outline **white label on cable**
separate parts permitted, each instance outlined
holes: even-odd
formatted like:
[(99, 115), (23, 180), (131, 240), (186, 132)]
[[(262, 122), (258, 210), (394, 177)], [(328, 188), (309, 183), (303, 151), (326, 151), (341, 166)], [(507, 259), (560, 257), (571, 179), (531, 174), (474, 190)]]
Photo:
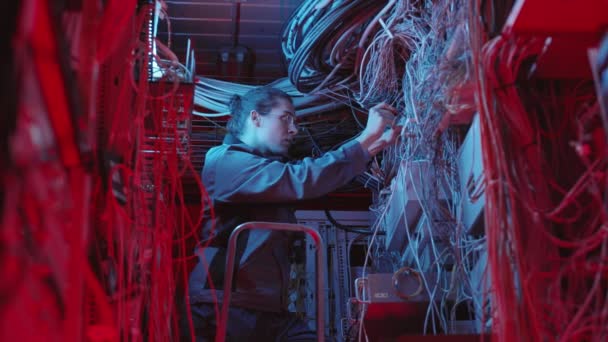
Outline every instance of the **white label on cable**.
[(389, 293), (387, 292), (376, 292), (378, 293), (374, 293), (374, 298), (387, 298), (389, 297)]

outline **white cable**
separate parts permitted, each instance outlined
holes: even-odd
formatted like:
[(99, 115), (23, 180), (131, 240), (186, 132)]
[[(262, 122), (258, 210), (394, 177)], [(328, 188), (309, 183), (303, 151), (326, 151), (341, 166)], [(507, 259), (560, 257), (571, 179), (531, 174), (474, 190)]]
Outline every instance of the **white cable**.
[(229, 112), (219, 113), (205, 113), (194, 110), (192, 112), (193, 116), (194, 115), (202, 117), (219, 117), (230, 116), (230, 114)]

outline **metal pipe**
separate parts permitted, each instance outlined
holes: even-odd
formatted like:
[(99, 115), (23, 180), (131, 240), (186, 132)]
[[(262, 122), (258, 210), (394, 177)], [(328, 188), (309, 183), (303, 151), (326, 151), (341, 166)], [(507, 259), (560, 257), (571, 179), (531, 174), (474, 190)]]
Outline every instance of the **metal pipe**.
[(310, 235), (313, 239), (316, 249), (316, 279), (317, 307), (316, 311), (317, 341), (324, 342), (324, 321), (325, 317), (324, 298), (324, 280), (322, 274), (322, 240), (320, 234), (315, 230), (309, 227), (297, 224), (268, 222), (254, 222), (242, 223), (232, 232), (228, 243), (228, 247), (224, 280), (224, 288), (221, 312), (216, 331), (216, 342), (224, 342), (226, 335), (228, 319), (228, 309), (231, 298), (234, 264), (236, 251), (237, 239), (240, 233), (246, 230), (256, 228), (260, 229), (297, 232), (304, 232)]

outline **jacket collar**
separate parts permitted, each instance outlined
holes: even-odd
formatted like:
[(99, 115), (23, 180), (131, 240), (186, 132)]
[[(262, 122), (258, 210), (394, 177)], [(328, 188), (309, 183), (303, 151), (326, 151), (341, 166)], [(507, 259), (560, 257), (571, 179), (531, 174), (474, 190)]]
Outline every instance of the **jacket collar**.
[(227, 133), (224, 138), (223, 141), (224, 144), (235, 145), (240, 144), (245, 145), (242, 141), (232, 134), (231, 133)]

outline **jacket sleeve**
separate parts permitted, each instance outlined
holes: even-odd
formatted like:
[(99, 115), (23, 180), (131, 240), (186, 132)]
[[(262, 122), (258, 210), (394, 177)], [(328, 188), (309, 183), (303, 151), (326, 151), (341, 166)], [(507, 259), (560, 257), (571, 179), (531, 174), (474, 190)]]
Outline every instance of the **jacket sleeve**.
[(336, 150), (328, 152), (316, 159), (306, 158), (296, 163), (284, 162), (269, 159), (236, 149), (228, 149), (217, 161), (215, 172), (215, 189), (214, 194), (215, 200), (226, 203), (255, 202), (261, 203), (291, 201), (319, 197), (344, 185), (366, 169), (370, 156), (357, 141), (350, 141)]

